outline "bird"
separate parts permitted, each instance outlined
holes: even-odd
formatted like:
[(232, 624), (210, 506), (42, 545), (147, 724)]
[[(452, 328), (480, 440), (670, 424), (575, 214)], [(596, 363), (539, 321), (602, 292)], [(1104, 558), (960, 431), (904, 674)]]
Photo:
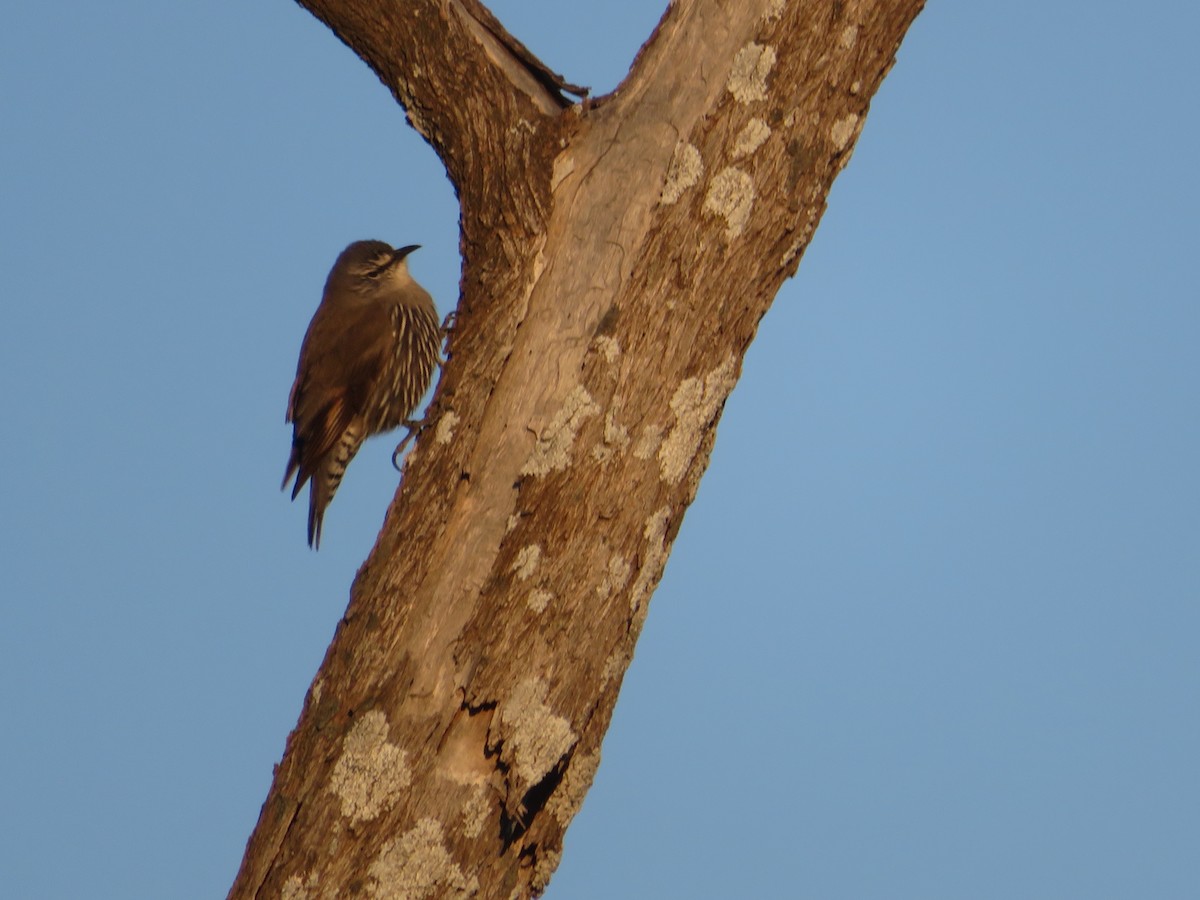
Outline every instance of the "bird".
[(432, 297), (410, 275), (406, 257), (421, 245), (408, 245), (395, 249), (381, 240), (362, 240), (351, 243), (340, 253), (329, 273), (320, 302), (305, 333), (287, 406), (286, 421), (293, 426), (291, 451), (281, 490), (294, 478), (292, 501), (309, 482), (308, 545), (319, 550), (324, 513), (340, 484), (347, 467), (367, 437), (406, 425), (411, 431), (419, 426), (409, 419), (429, 387), (440, 357), (443, 332)]

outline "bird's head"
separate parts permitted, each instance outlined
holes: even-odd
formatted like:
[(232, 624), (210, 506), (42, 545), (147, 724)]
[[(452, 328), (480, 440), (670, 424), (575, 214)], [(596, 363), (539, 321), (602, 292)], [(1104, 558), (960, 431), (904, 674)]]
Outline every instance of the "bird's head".
[(368, 296), (407, 285), (412, 281), (406, 262), (407, 256), (421, 245), (408, 245), (395, 249), (385, 242), (376, 240), (365, 240), (352, 243), (340, 254), (331, 271), (326, 284), (326, 297), (348, 291), (350, 296)]

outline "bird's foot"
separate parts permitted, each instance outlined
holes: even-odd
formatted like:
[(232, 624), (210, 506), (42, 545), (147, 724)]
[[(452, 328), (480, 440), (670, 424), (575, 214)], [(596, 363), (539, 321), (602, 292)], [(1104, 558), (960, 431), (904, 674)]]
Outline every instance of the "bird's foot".
[(400, 458), (409, 445), (428, 424), (428, 416), (419, 421), (407, 420), (400, 424), (406, 428), (407, 432), (393, 452), (392, 457), (392, 465), (398, 471), (403, 471), (400, 462)]

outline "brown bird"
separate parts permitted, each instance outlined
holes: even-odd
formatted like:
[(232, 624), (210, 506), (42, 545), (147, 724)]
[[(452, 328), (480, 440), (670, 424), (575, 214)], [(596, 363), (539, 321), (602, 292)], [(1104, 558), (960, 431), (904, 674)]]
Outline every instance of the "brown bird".
[(307, 539), (310, 547), (319, 548), (324, 511), (337, 491), (348, 464), (367, 437), (404, 425), (415, 427), (408, 419), (427, 390), (439, 360), (442, 333), (433, 299), (409, 274), (406, 258), (418, 245), (394, 249), (385, 242), (371, 240), (352, 243), (340, 254), (328, 276), (321, 301), (305, 334), (285, 419), (294, 424), (291, 452), (282, 487), (294, 476), (293, 501), (306, 483), (311, 481)]

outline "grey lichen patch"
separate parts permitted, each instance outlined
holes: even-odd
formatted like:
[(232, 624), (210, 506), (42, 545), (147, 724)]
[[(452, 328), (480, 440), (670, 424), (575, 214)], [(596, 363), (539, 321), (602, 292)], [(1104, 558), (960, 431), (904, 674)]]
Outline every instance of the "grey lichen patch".
[(853, 48), (857, 40), (859, 30), (857, 25), (852, 24), (845, 27), (839, 36), (838, 42), (840, 47), (847, 50)]
[(478, 878), (473, 875), (468, 878), (447, 850), (442, 824), (431, 818), (423, 818), (400, 838), (387, 841), (368, 869), (367, 896), (381, 900), (422, 900), (435, 894), (439, 897), (466, 898), (474, 896), (479, 890)]
[(660, 578), (668, 556), (668, 549), (665, 537), (667, 524), (670, 518), (670, 507), (664, 506), (655, 512), (647, 521), (643, 533), (646, 543), (641, 567), (630, 594), (630, 606), (634, 614), (644, 616), (647, 607), (646, 602)]
[(628, 653), (621, 650), (616, 650), (606, 660), (601, 672), (601, 686), (606, 686), (611, 681), (621, 676), (628, 664), (629, 660)]
[(610, 410), (605, 414), (604, 433), (604, 437), (605, 443), (622, 449), (628, 445), (630, 441), (628, 430), (616, 422), (616, 415), (614, 411)]
[(588, 753), (575, 754), (565, 772), (562, 780), (547, 802), (546, 809), (559, 823), (563, 829), (567, 827), (580, 808), (591, 786), (600, 763), (600, 753), (598, 749)]
[(770, 0), (762, 19), (764, 23), (769, 23), (778, 19), (782, 14), (786, 5), (785, 0)]
[(459, 416), (452, 411), (447, 411), (439, 419), (435, 433), (435, 442), (438, 444), (447, 444), (452, 440), (455, 427), (459, 421)]
[(603, 443), (593, 447), (591, 452), (592, 458), (601, 463), (606, 462), (616, 454), (624, 451), (630, 442), (628, 431), (616, 421), (615, 411), (610, 409), (605, 413)]
[(752, 118), (743, 128), (735, 140), (732, 153), (735, 159), (747, 156), (756, 151), (770, 136), (771, 130), (764, 120), (757, 118)]
[(854, 113), (850, 113), (835, 122), (830, 130), (830, 138), (835, 148), (839, 151), (845, 150), (860, 130), (860, 116)]
[(784, 269), (788, 268), (805, 247), (808, 238), (806, 233), (792, 242), (782, 255), (780, 259), (779, 266)]
[(727, 239), (732, 240), (740, 235), (748, 222), (753, 206), (755, 192), (752, 178), (748, 173), (735, 167), (728, 167), (719, 173), (711, 180), (704, 202), (704, 210), (723, 219), (726, 225), (725, 232)]
[(620, 357), (621, 351), (620, 344), (615, 338), (610, 335), (601, 335), (595, 339), (594, 343), (598, 351), (608, 364), (612, 364)]
[(656, 425), (645, 425), (633, 449), (634, 457), (641, 460), (647, 460), (654, 456), (662, 442), (663, 436), (663, 429)]
[(699, 182), (703, 174), (703, 163), (698, 149), (692, 144), (680, 141), (677, 145), (667, 170), (666, 178), (660, 199), (661, 205), (671, 205), (678, 201), (685, 191)]
[(739, 103), (745, 104), (766, 99), (767, 93), (767, 79), (776, 61), (776, 51), (771, 47), (752, 42), (742, 48), (736, 56), (727, 84), (727, 89)]
[(678, 484), (689, 468), (700, 444), (704, 428), (711, 423), (736, 382), (736, 364), (732, 353), (718, 366), (706, 375), (684, 379), (669, 402), (676, 421), (657, 452), (662, 479), (670, 485)]
[(343, 815), (355, 822), (370, 820), (392, 804), (411, 781), (411, 771), (404, 751), (387, 741), (388, 723), (385, 714), (378, 710), (370, 710), (357, 721), (344, 738), (341, 754), (331, 772), (329, 786), (331, 791), (339, 797)]
[(537, 784), (579, 740), (567, 719), (554, 713), (546, 702), (548, 687), (543, 679), (535, 678), (522, 681), (498, 708), (502, 734), (506, 750), (503, 755), (525, 784)]
[(610, 559), (601, 583), (597, 587), (597, 593), (602, 601), (624, 589), (629, 579), (631, 572), (631, 563), (619, 554), (614, 554)]
[(538, 896), (544, 891), (561, 860), (561, 850), (542, 847), (536, 857), (530, 881), (531, 890), (534, 896)]
[(492, 814), (492, 809), (489, 800), (490, 789), (485, 785), (479, 785), (470, 792), (463, 807), (463, 834), (468, 838), (473, 839), (479, 836)]
[(284, 882), (280, 894), (281, 900), (316, 900), (319, 883), (316, 875), (310, 872), (305, 874), (303, 878), (299, 875), (292, 875)]
[(527, 580), (533, 575), (541, 561), (542, 551), (540, 545), (532, 544), (524, 547), (519, 551), (515, 560), (510, 569), (520, 580)]
[(806, 215), (805, 223), (799, 234), (793, 241), (781, 257), (780, 266), (785, 269), (792, 267), (809, 242), (817, 224), (817, 209), (810, 205)]
[(600, 408), (583, 386), (578, 384), (567, 397), (562, 407), (539, 437), (529, 458), (522, 469), (522, 475), (543, 476), (552, 471), (565, 469), (570, 460), (570, 451), (579, 430), (586, 421), (599, 413)]
[(527, 605), (534, 613), (540, 613), (544, 611), (549, 604), (554, 598), (553, 593), (546, 589), (539, 587), (530, 592), (527, 598)]

